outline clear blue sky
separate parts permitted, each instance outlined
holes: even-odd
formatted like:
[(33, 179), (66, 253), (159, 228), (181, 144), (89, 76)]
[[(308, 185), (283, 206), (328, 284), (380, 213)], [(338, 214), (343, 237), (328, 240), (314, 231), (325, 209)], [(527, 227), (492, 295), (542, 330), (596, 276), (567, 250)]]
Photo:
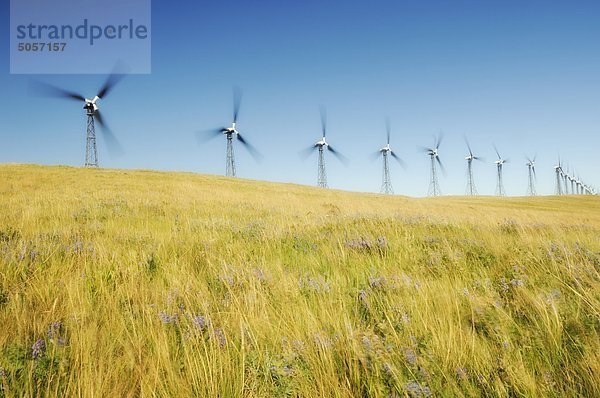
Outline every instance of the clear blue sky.
[[(239, 85), (245, 90), (238, 128), (266, 156), (261, 164), (257, 164), (240, 145), (235, 147), (239, 177), (316, 185), (316, 155), (304, 161), (297, 154), (320, 136), (318, 105), (323, 104), (329, 109), (329, 142), (352, 160), (346, 168), (329, 155), (327, 162), (330, 187), (350, 190), (378, 192), (381, 184), (381, 162), (370, 162), (369, 155), (383, 144), (385, 139), (384, 116), (389, 115), (393, 127), (392, 146), (409, 165), (405, 171), (393, 163), (392, 176), (395, 193), (422, 196), (428, 192), (429, 159), (416, 148), (432, 144), (434, 133), (446, 133), (440, 152), (449, 175), (440, 179), (443, 194), (464, 194), (466, 182), (465, 146), (462, 137), (467, 134), (476, 153), (487, 158), (475, 168), (479, 193), (494, 194), (495, 182), (493, 142), (511, 162), (504, 168), (508, 195), (524, 195), (527, 187), (526, 154), (537, 154), (538, 191), (543, 194), (554, 193), (554, 166), (558, 153), (591, 185), (600, 186), (598, 150), (600, 142), (600, 1), (312, 1), (270, 1), (170, 2), (154, 0), (152, 12), (152, 75), (128, 76), (101, 105), (107, 119), (126, 151), (122, 157), (111, 159), (100, 139), (99, 158), (104, 167), (192, 171), (200, 173), (223, 174), (225, 169), (225, 141), (221, 137), (199, 146), (193, 132), (230, 123), (233, 85)], [(9, 75), (8, 42), (8, 1), (1, 8), (0, 73), (0, 162), (83, 165), (85, 149), (85, 115), (77, 103), (29, 96), (27, 76)], [(48, 82), (93, 95), (103, 80), (102, 75), (36, 76)]]

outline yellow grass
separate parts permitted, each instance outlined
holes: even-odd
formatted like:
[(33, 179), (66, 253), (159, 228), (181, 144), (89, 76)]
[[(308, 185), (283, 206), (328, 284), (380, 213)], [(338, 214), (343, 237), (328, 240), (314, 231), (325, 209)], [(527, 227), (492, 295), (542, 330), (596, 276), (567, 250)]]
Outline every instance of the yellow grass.
[(0, 396), (69, 396), (102, 397), (141, 396), (298, 396), (307, 397), (482, 396), (600, 396), (600, 197), (476, 198), (452, 197), (417, 199), (353, 193), (191, 174), (10, 165), (0, 166)]

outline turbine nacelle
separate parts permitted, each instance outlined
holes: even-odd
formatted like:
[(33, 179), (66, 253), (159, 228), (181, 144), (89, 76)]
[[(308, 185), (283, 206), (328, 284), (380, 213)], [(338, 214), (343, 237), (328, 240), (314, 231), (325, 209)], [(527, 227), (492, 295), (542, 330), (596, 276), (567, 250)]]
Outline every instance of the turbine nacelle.
[(224, 128), (220, 131), (225, 135), (230, 135), (239, 134), (235, 128), (231, 127), (227, 128)]
[(323, 138), (315, 143), (315, 147), (328, 147), (329, 145), (326, 141), (325, 137), (323, 137)]
[(99, 108), (97, 104), (97, 101), (101, 98), (97, 96), (95, 96), (92, 100), (85, 98), (85, 103), (83, 109), (84, 109), (89, 112), (87, 113), (92, 113), (96, 112)]
[(220, 132), (224, 134), (225, 135), (239, 134), (239, 133), (236, 129), (236, 124), (234, 121), (231, 126), (232, 127), (224, 127), (220, 129)]

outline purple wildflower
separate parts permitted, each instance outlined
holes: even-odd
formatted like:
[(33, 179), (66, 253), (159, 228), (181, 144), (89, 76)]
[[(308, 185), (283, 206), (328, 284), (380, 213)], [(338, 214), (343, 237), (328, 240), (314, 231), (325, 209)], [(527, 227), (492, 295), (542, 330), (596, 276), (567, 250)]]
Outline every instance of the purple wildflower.
[(314, 278), (307, 275), (300, 278), (299, 282), (299, 286), (301, 290), (317, 293), (326, 293), (330, 291), (330, 284), (326, 281), (324, 277), (320, 275)]
[(36, 360), (40, 358), (45, 354), (46, 348), (45, 340), (43, 338), (39, 338), (32, 346), (32, 350), (31, 352), (33, 360)]
[(412, 348), (405, 348), (404, 351), (404, 355), (407, 362), (412, 365), (415, 365), (417, 361), (417, 356), (415, 352)]
[(221, 348), (225, 347), (227, 343), (227, 340), (224, 332), (222, 328), (218, 328), (214, 330), (214, 336), (216, 339), (218, 343)]
[(292, 344), (295, 350), (299, 352), (304, 351), (305, 347), (305, 343), (301, 340), (293, 340)]
[(371, 352), (373, 349), (372, 344), (368, 336), (363, 336), (362, 339), (362, 343), (367, 353), (371, 353)]
[(525, 282), (521, 279), (512, 278), (510, 282), (513, 287), (519, 287), (524, 286)]
[(353, 250), (358, 251), (362, 251), (366, 252), (377, 251), (381, 252), (387, 248), (387, 239), (382, 236), (376, 239), (375, 241), (371, 241), (363, 237), (352, 239), (346, 242), (346, 247)]
[(368, 304), (367, 297), (368, 299), (368, 292), (367, 292), (364, 290), (360, 290), (359, 293), (359, 297), (360, 301), (364, 304)]
[(164, 311), (160, 311), (159, 316), (164, 324), (171, 324), (177, 322), (178, 318), (178, 315), (176, 314), (170, 315)]
[(81, 241), (75, 241), (72, 246), (71, 249), (72, 253), (77, 254), (82, 254), (84, 251), (84, 243)]
[(372, 289), (376, 290), (379, 289), (383, 290), (385, 287), (386, 281), (385, 277), (381, 276), (383, 277), (373, 277), (369, 278), (369, 285)]
[(320, 333), (315, 333), (313, 337), (314, 344), (318, 346), (319, 348), (326, 349), (331, 347), (333, 342), (331, 338), (326, 335), (322, 332), (318, 332)]
[(504, 278), (501, 278), (499, 283), (500, 287), (501, 293), (507, 293), (509, 289), (509, 286), (507, 282), (506, 278), (502, 277)]
[(64, 336), (62, 336), (64, 329), (63, 325), (61, 321), (57, 321), (52, 323), (49, 327), (47, 331), (47, 336), (50, 341), (52, 341), (61, 346), (65, 344), (65, 340)]
[(63, 326), (61, 321), (57, 321), (52, 323), (49, 327), (47, 331), (47, 337), (52, 340), (59, 336), (61, 332)]
[(550, 293), (546, 294), (546, 295), (545, 299), (546, 303), (550, 305), (554, 303), (560, 298), (561, 294), (560, 290), (556, 289), (553, 289)]
[(192, 318), (192, 322), (193, 324), (198, 330), (203, 331), (207, 329), (210, 322), (205, 316), (197, 315)]
[(31, 262), (35, 261), (39, 253), (39, 251), (35, 249), (32, 249), (29, 253), (29, 257)]
[(404, 385), (404, 387), (408, 393), (409, 396), (417, 398), (425, 397), (429, 397), (432, 395), (430, 390), (429, 387), (420, 385), (420, 384), (415, 381), (412, 381)]

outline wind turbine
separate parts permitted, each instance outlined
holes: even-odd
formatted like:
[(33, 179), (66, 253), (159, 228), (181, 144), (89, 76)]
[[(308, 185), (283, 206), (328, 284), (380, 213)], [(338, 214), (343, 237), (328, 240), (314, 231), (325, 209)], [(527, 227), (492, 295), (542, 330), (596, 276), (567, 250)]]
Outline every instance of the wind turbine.
[(430, 158), (430, 182), (429, 186), (428, 195), (433, 196), (437, 196), (441, 195), (441, 191), (439, 186), (439, 182), (437, 174), (437, 166), (439, 165), (440, 169), (445, 173), (445, 170), (439, 156), (439, 148), (443, 137), (441, 134), (437, 137), (434, 137), (434, 147), (430, 148), (422, 147), (422, 151), (426, 153)]
[(404, 163), (391, 148), (390, 143), (391, 129), (390, 122), (388, 118), (386, 118), (386, 122), (387, 144), (379, 150), (372, 156), (375, 158), (381, 155), (383, 158), (383, 175), (382, 180), (381, 193), (386, 194), (393, 194), (393, 189), (390, 176), (389, 165), (389, 156), (393, 157), (402, 167), (404, 167)]
[(568, 178), (570, 182), (571, 188), (571, 194), (576, 194), (575, 187), (576, 180), (573, 176), (569, 175)]
[[(570, 183), (571, 179), (568, 164), (566, 172), (563, 172), (563, 176), (565, 187), (565, 194), (569, 195)], [(573, 193), (572, 191), (571, 194)]]
[(318, 150), (318, 181), (317, 185), (322, 188), (328, 188), (327, 177), (325, 165), (325, 151), (329, 151), (340, 160), (343, 164), (347, 164), (347, 158), (332, 147), (326, 140), (327, 124), (327, 117), (325, 108), (321, 106), (320, 110), (322, 133), (322, 138), (314, 144), (302, 152), (307, 157), (316, 150)]
[(586, 194), (591, 195), (595, 194), (594, 193), (593, 187), (589, 186), (591, 185), (585, 184), (585, 190)]
[(563, 195), (562, 184), (563, 184), (562, 177), (563, 173), (561, 161), (559, 156), (558, 160), (558, 164), (554, 167), (556, 177), (556, 181), (555, 194), (558, 195)]
[(576, 186), (576, 190), (577, 194), (583, 194), (583, 190), (582, 187), (583, 185), (579, 176), (577, 176), (575, 182)]
[(237, 128), (237, 123), (240, 107), (242, 95), (240, 88), (234, 88), (233, 101), (233, 120), (231, 126), (212, 129), (204, 132), (206, 137), (203, 141), (223, 134), (226, 138), (226, 176), (232, 177), (236, 177), (236, 169), (234, 153), (233, 140), (235, 138), (244, 146), (255, 160), (259, 160), (262, 156), (247, 140), (239, 131)]
[(473, 171), (473, 160), (477, 160), (481, 161), (482, 158), (475, 156), (472, 151), (469, 142), (465, 137), (465, 142), (468, 148), (469, 155), (465, 157), (468, 165), (468, 175), (467, 194), (472, 196), (478, 194), (475, 185)]
[(95, 96), (90, 99), (77, 92), (67, 90), (51, 85), (47, 83), (34, 81), (32, 87), (35, 92), (44, 96), (63, 98), (76, 101), (83, 103), (83, 108), (85, 111), (87, 120), (86, 127), (86, 144), (85, 167), (99, 167), (96, 138), (96, 121), (101, 128), (101, 132), (109, 150), (114, 154), (122, 151), (121, 147), (117, 139), (107, 125), (99, 108), (99, 100), (104, 100), (108, 94), (125, 75), (116, 73), (116, 68), (108, 77)]
[(506, 195), (503, 183), (503, 168), (504, 164), (508, 163), (508, 159), (503, 159), (499, 153), (499, 152), (495, 145), (494, 144), (494, 148), (498, 158), (494, 163), (496, 164), (497, 168), (497, 180), (496, 195), (501, 196), (506, 196)]
[(535, 165), (536, 157), (535, 155), (533, 159), (527, 158), (527, 162), (526, 165), (528, 168), (528, 189), (527, 194), (530, 196), (536, 196), (536, 192), (535, 183), (536, 178)]

